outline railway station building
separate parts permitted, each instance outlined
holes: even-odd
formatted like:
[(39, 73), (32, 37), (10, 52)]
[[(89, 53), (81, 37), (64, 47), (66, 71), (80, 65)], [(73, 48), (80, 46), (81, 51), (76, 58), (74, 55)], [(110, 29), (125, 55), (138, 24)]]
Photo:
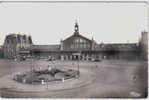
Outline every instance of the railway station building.
[(39, 45), (33, 44), (31, 36), (22, 35), (18, 34), (10, 34), (6, 36), (3, 47), (4, 57), (7, 58), (11, 58), (15, 56), (25, 55), (28, 56), (28, 55), (33, 56), (37, 58), (46, 58), (51, 57), (55, 59), (62, 60), (83, 60), (102, 59), (140, 59), (143, 54), (143, 56), (147, 56), (146, 53), (147, 47), (147, 43), (146, 35), (147, 37), (147, 32), (142, 32), (142, 36), (139, 42), (137, 43), (120, 43), (115, 44), (107, 43), (108, 44), (102, 43), (98, 44), (93, 38), (91, 39), (87, 38), (80, 33), (79, 28), (79, 24), (76, 22), (74, 26), (74, 33), (67, 38), (63, 39), (65, 40), (60, 40), (60, 44), (46, 45)]

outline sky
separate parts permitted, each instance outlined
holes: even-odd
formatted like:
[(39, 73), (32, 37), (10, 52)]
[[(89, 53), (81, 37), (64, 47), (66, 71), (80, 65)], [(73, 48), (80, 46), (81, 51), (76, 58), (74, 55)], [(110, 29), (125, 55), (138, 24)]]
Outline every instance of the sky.
[(11, 33), (17, 33), (31, 35), (34, 44), (46, 45), (51, 44), (58, 44), (60, 43), (60, 39), (65, 39), (73, 34), (74, 30), (74, 25), (77, 19), (77, 21), (79, 25), (79, 28), (80, 34), (90, 39), (93, 37), (96, 42), (99, 43), (103, 42), (104, 43), (137, 43), (141, 35), (141, 31), (147, 30), (147, 5), (143, 3), (99, 3), (95, 2), (97, 3), (4, 3), (0, 4), (0, 44), (1, 46), (4, 42), (5, 36)]

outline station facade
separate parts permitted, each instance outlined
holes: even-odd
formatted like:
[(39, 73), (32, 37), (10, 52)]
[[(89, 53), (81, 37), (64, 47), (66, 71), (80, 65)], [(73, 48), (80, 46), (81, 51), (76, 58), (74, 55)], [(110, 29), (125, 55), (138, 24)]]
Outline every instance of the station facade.
[(139, 42), (137, 43), (128, 43), (110, 44), (111, 43), (106, 44), (102, 43), (99, 44), (92, 38), (93, 39), (89, 39), (84, 36), (80, 34), (79, 30), (79, 26), (77, 22), (76, 21), (74, 28), (74, 33), (70, 36), (67, 38), (63, 40), (60, 40), (60, 44), (46, 45), (39, 45), (33, 44), (31, 36), (22, 35), (18, 34), (11, 34), (6, 36), (5, 41), (3, 47), (4, 57), (7, 58), (12, 58), (15, 56), (17, 57), (21, 55), (24, 55), (29, 56), (27, 55), (33, 56), (37, 58), (46, 58), (51, 57), (55, 59), (64, 60), (83, 60), (102, 59), (141, 59), (146, 56), (147, 48), (147, 41), (148, 39), (146, 38), (147, 34), (147, 32), (142, 32), (142, 36)]

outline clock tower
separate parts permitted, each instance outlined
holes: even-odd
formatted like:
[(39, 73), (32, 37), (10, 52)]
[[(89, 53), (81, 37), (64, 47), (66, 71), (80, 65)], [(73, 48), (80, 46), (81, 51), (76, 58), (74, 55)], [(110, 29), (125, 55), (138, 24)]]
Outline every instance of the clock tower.
[(75, 23), (74, 32), (75, 30), (74, 35), (79, 35), (79, 27), (77, 22)]

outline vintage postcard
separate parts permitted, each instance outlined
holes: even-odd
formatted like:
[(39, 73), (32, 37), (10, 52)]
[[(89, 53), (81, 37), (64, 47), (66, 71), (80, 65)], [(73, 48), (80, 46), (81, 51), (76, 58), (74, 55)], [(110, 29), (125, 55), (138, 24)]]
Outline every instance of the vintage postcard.
[(148, 94), (148, 39), (149, 25), (148, 21), (149, 17), (148, 2), (146, 1), (92, 1), (9, 1), (5, 0), (0, 2), (0, 94), (1, 98), (97, 98), (146, 98)]

